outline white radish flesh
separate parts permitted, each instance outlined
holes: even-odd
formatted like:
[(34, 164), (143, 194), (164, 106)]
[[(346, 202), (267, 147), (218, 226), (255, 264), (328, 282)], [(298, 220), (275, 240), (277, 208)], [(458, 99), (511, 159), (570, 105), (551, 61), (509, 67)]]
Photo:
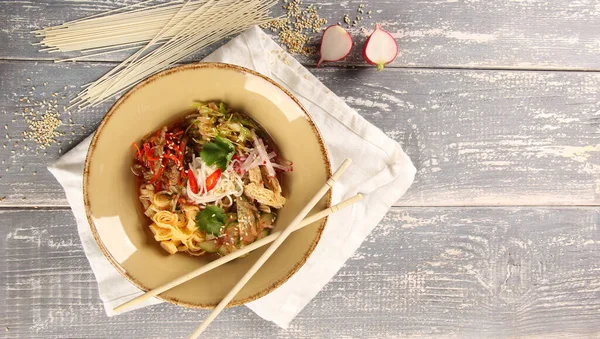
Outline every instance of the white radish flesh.
[(363, 56), (367, 63), (377, 66), (377, 70), (380, 71), (384, 68), (384, 66), (392, 62), (396, 57), (398, 53), (398, 46), (395, 40), (390, 33), (382, 29), (379, 24), (377, 24), (375, 30), (367, 40), (363, 49)]
[(353, 44), (351, 36), (345, 29), (338, 25), (333, 25), (328, 27), (327, 27), (323, 33), (320, 51), (320, 58), (317, 64), (317, 68), (325, 61), (337, 61), (342, 59), (349, 54)]

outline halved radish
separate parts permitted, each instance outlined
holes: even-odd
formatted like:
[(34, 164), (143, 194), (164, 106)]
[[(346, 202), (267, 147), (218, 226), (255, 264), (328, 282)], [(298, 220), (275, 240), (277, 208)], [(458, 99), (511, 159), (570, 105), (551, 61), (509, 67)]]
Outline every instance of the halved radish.
[(320, 58), (316, 67), (320, 66), (323, 61), (337, 61), (342, 59), (348, 55), (353, 45), (352, 39), (349, 33), (345, 29), (338, 25), (332, 25), (327, 27), (323, 33), (320, 51)]
[(398, 53), (398, 46), (395, 40), (390, 33), (382, 29), (379, 24), (376, 24), (375, 31), (370, 35), (365, 44), (363, 50), (363, 56), (367, 63), (377, 66), (377, 70), (379, 71), (383, 70), (384, 66), (392, 62), (396, 57)]

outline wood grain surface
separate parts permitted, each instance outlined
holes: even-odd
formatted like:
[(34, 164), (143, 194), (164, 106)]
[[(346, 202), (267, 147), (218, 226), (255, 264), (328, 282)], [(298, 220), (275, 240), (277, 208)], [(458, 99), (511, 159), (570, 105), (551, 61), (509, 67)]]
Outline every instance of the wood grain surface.
[[(596, 334), (600, 307), (600, 209), (596, 207), (538, 208), (447, 208), (393, 208), (361, 247), (310, 305), (302, 311), (289, 329), (285, 330), (263, 320), (243, 306), (226, 310), (208, 330), (206, 338), (237, 337), (242, 338), (387, 338), (400, 336), (481, 337), (535, 336), (544, 337), (555, 335), (589, 336)], [(39, 210), (35, 211), (3, 211), (0, 218), (12, 227), (0, 227), (2, 296), (5, 303), (0, 310), (1, 325), (9, 328), (1, 333), (7, 338), (150, 338), (185, 337), (207, 313), (163, 304), (111, 318), (106, 317), (97, 293), (95, 280), (82, 251), (71, 212), (64, 210)]]
[[(342, 68), (311, 69), (322, 81), (367, 119), (405, 147), (419, 171), (415, 183), (398, 205), (421, 206), (504, 205), (594, 205), (600, 202), (600, 75), (594, 72), (537, 72), (523, 71), (391, 69), (378, 73), (372, 69), (360, 71)], [(112, 66), (100, 63), (56, 64), (47, 61), (33, 64), (28, 62), (0, 61), (0, 66), (4, 75), (0, 80), (0, 87), (12, 89), (0, 97), (0, 126), (8, 126), (0, 131), (0, 157), (5, 161), (0, 166), (0, 196), (7, 198), (0, 203), (4, 206), (67, 206), (61, 187), (46, 169), (47, 165), (91, 133), (111, 103), (92, 109), (63, 114), (65, 135), (56, 146), (41, 151), (31, 142), (23, 143), (19, 134), (27, 128), (22, 110), (36, 107), (20, 99), (32, 97), (36, 102), (55, 99), (52, 94), (58, 92), (59, 106), (67, 105), (68, 99), (78, 92), (77, 84), (89, 83)]]
[[(359, 14), (357, 10), (362, 3), (365, 12), (372, 11), (370, 19), (364, 12), (362, 21), (350, 28), (359, 44), (363, 41), (373, 28), (375, 23), (380, 23), (397, 38), (401, 53), (393, 66), (441, 67), (543, 69), (567, 69), (600, 70), (600, 44), (597, 33), (600, 29), (600, 9), (596, 0), (570, 1), (522, 0), (478, 1), (468, 0), (427, 0), (419, 1), (401, 0), (373, 0), (369, 1), (304, 1), (305, 5), (312, 3), (319, 7), (319, 13), (330, 24), (341, 22), (346, 14), (354, 21)], [(29, 60), (52, 59), (66, 56), (38, 53), (38, 46), (31, 46), (33, 39), (30, 31), (91, 15), (132, 3), (124, 0), (81, 0), (77, 1), (59, 0), (4, 0), (0, 6), (0, 21), (5, 26), (0, 32), (0, 58)], [(346, 63), (357, 64), (361, 59), (359, 49), (355, 47), (355, 51)], [(123, 54), (98, 57), (97, 59), (118, 61), (122, 59)], [(316, 64), (315, 57), (302, 59), (305, 63)], [(318, 34), (313, 34), (312, 45), (318, 45)], [(277, 6), (275, 10), (276, 15), (282, 14), (284, 10)]]
[[(314, 69), (315, 57), (298, 57), (301, 62), (336, 94), (405, 148), (418, 170), (415, 184), (322, 292), (296, 318), (289, 329), (281, 329), (242, 307), (227, 310), (210, 328), (206, 338), (267, 338), (526, 337), (600, 337), (600, 88), (600, 4), (595, 0), (568, 1), (528, 0), (436, 0), (406, 1), (384, 0), (330, 2), (305, 0), (303, 6), (314, 3), (330, 25), (341, 21), (346, 13), (354, 20), (360, 3), (373, 12), (351, 30), (358, 46), (345, 61)], [(163, 304), (111, 318), (105, 316), (94, 278), (80, 244), (74, 220), (60, 186), (45, 167), (92, 132), (111, 103), (92, 109), (66, 112), (62, 109), (84, 84), (102, 75), (127, 54), (120, 53), (93, 58), (91, 62), (54, 64), (54, 60), (78, 54), (41, 54), (30, 31), (136, 2), (132, 0), (7, 0), (0, 2), (0, 276), (0, 338), (158, 338), (187, 336), (206, 313)], [(19, 136), (27, 128), (26, 117), (43, 100), (55, 102), (65, 123), (58, 143), (42, 151)], [(376, 21), (396, 37), (401, 53), (390, 67), (379, 73), (361, 63), (360, 46)], [(197, 53), (190, 61), (198, 61), (225, 41)], [(310, 44), (317, 45), (318, 35), (314, 34)]]

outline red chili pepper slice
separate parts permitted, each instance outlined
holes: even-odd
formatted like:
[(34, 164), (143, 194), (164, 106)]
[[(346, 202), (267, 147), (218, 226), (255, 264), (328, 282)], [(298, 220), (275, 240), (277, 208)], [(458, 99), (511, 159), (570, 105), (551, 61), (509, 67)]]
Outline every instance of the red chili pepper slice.
[(183, 159), (186, 145), (187, 139), (184, 138), (181, 142), (180, 145), (178, 152), (178, 155), (181, 163), (183, 163)]
[(183, 184), (184, 174), (185, 173), (183, 169), (181, 169), (178, 176), (177, 185), (180, 186)]
[(197, 194), (199, 190), (197, 181), (193, 172), (192, 169), (188, 169), (187, 173), (188, 175), (188, 179), (190, 184), (190, 188), (194, 194)]
[(153, 157), (151, 148), (150, 147), (149, 143), (145, 143), (143, 146), (145, 151), (146, 157), (149, 161), (155, 161), (160, 160), (160, 157)]
[(179, 158), (174, 155), (170, 153), (168, 153), (164, 155), (165, 160), (166, 159), (170, 159), (174, 161), (176, 163), (177, 167), (180, 167), (181, 163), (179, 159)]
[(140, 160), (142, 156), (142, 154), (141, 150), (138, 145), (134, 142), (133, 144), (132, 142), (132, 147), (133, 147), (136, 149), (136, 153), (134, 157), (135, 159)]
[(222, 174), (222, 170), (219, 168), (209, 176), (207, 177), (206, 182), (206, 187), (207, 191), (212, 191), (210, 190), (214, 189), (217, 184), (218, 181)]
[(154, 184), (162, 175), (164, 171), (164, 167), (166, 166), (166, 160), (163, 160), (163, 162), (159, 168), (159, 170), (154, 173), (150, 180), (150, 184)]

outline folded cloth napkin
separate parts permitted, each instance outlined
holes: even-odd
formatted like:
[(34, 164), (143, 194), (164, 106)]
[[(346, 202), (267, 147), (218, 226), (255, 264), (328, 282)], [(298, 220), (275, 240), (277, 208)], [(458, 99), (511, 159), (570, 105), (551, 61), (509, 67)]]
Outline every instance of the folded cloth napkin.
[[(319, 243), (304, 265), (288, 281), (271, 293), (246, 305), (261, 317), (286, 328), (294, 317), (307, 305), (336, 273), (381, 220), (389, 209), (406, 191), (413, 181), (416, 170), (401, 146), (365, 120), (329, 90), (299, 63), (283, 50), (258, 27), (254, 27), (240, 35), (207, 57), (203, 61), (216, 61), (239, 65), (255, 70), (273, 79), (291, 91), (308, 111), (321, 133), (331, 158), (332, 168), (337, 168), (345, 158), (352, 158), (355, 162), (333, 188), (333, 203), (337, 203), (358, 193), (362, 193), (365, 199), (341, 212), (330, 216)], [(82, 191), (82, 177), (84, 161), (91, 138), (90, 136), (48, 168), (63, 187), (76, 219), (78, 230), (86, 256), (98, 281), (99, 293), (108, 315), (113, 315), (112, 308), (142, 293), (118, 273), (104, 257), (93, 237), (85, 216)], [(159, 299), (153, 299), (137, 307), (158, 303)]]

